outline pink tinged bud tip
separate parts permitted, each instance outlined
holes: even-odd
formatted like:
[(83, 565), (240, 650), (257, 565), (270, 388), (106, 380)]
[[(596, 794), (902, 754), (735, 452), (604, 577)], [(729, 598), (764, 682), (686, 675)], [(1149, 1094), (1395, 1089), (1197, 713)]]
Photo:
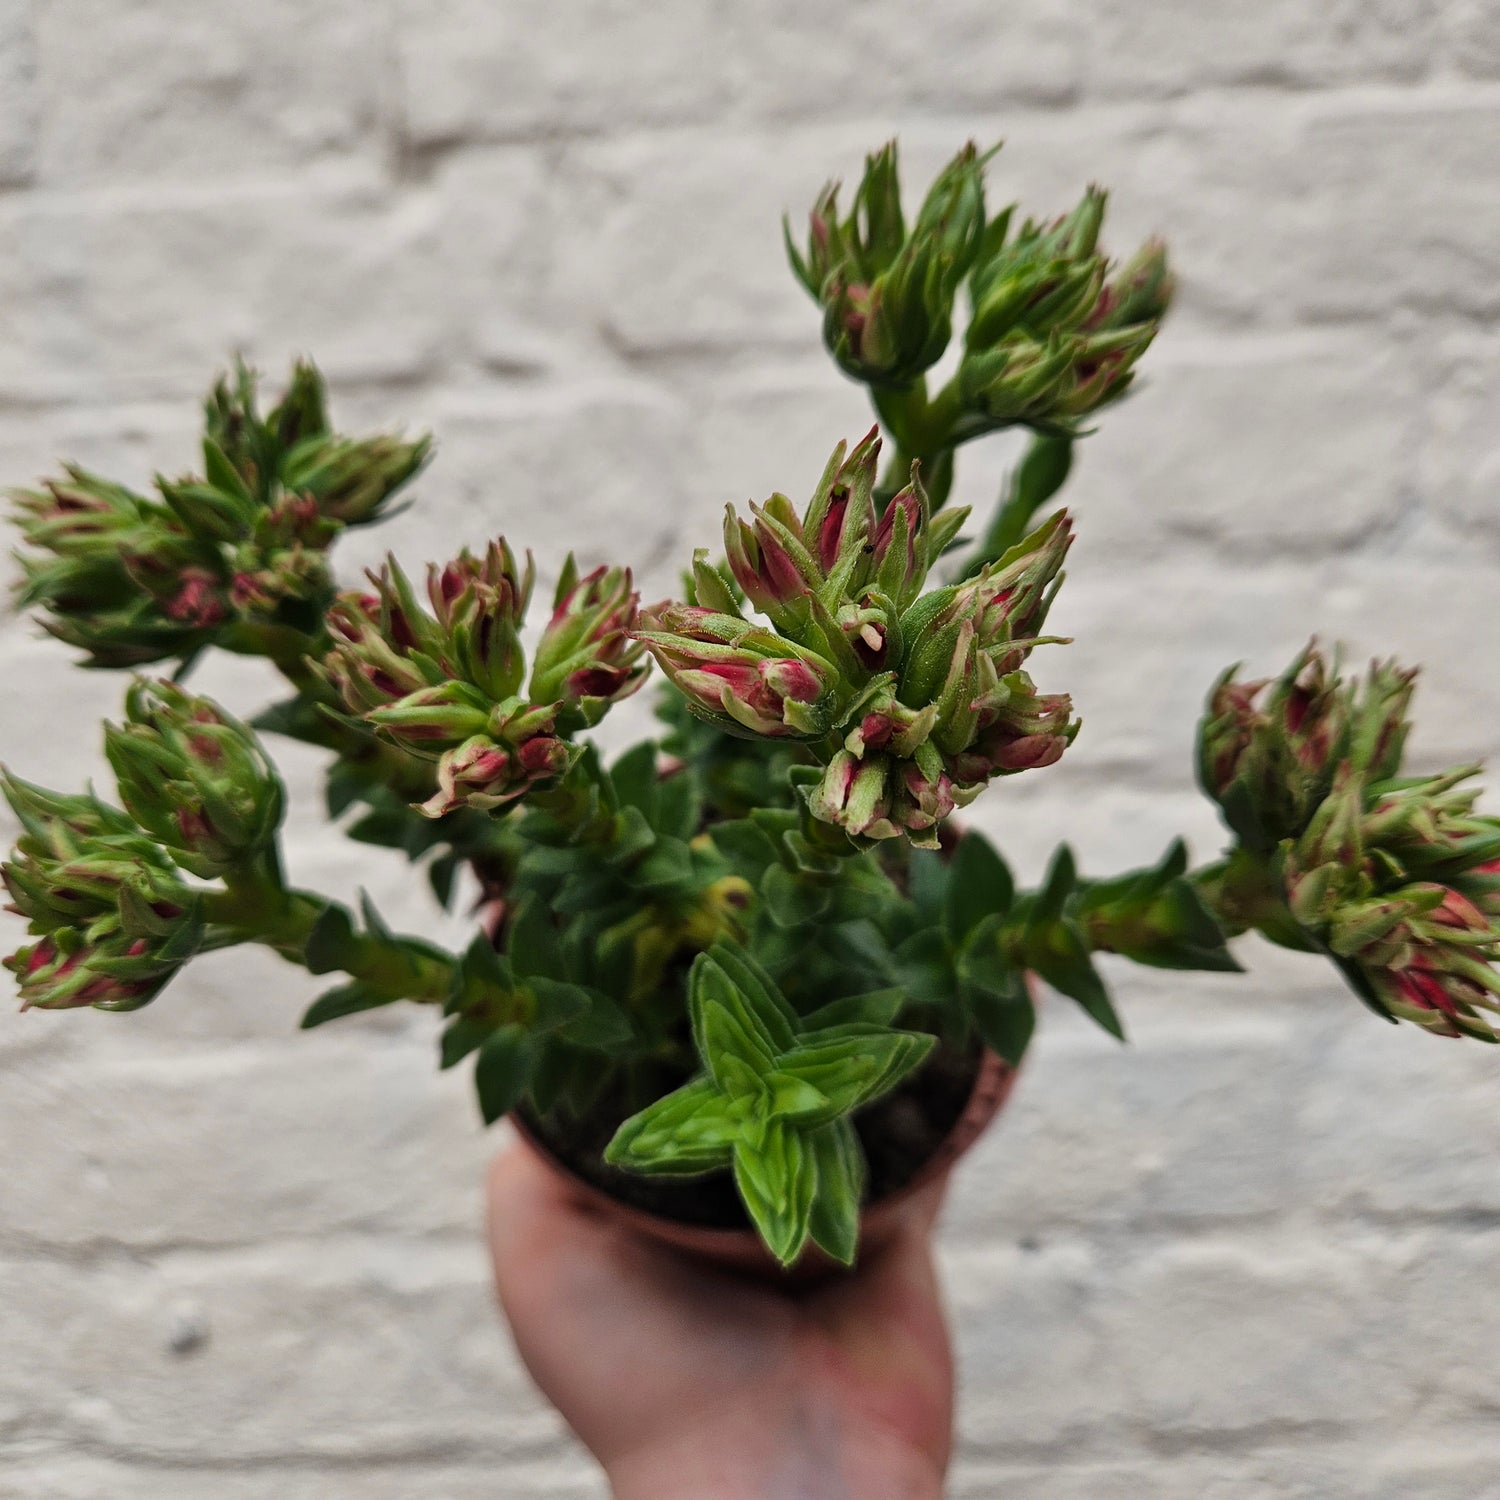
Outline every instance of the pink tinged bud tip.
[(222, 622), (227, 612), (215, 586), (215, 581), (211, 575), (201, 570), (187, 569), (181, 576), (180, 589), (165, 606), (166, 613), (172, 619), (200, 628), (207, 628)]
[(825, 574), (831, 572), (837, 561), (842, 542), (843, 530), (848, 510), (850, 495), (848, 486), (838, 485), (831, 491), (829, 506), (819, 530), (818, 543), (819, 562)]

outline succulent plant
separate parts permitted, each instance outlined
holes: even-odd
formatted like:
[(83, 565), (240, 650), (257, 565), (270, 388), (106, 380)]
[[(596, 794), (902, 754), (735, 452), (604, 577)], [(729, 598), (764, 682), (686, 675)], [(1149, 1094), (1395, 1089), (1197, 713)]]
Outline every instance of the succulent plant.
[[(847, 216), (829, 187), (812, 210), (805, 248), (787, 245), (839, 368), (868, 387), (879, 425), (833, 453), (802, 507), (780, 494), (724, 517), (721, 547), (693, 553), (680, 598), (642, 607), (630, 571), (607, 559), (585, 572), (569, 556), (529, 662), (525, 643), (533, 564), (503, 539), (429, 569), (424, 591), (391, 559), (360, 588), (339, 590), (330, 554), (344, 529), (377, 522), (430, 455), (427, 438), (339, 436), (316, 368), (298, 363), (282, 398), (262, 416), (255, 377), (240, 365), (207, 398), (200, 470), (141, 493), (75, 467), (13, 497), (22, 540), (20, 599), (94, 668), (177, 667), (174, 678), (136, 678), (104, 740), (120, 801), (51, 792), (7, 774), (0, 787), (23, 828), (3, 881), (32, 938), (8, 959), (25, 1007), (130, 1010), (153, 1000), (199, 952), (254, 942), (335, 983), (302, 1018), (305, 1027), (402, 1001), (431, 1007), (443, 1067), (470, 1058), (485, 1120), (519, 1110), (538, 1132), (608, 1139), (595, 1165), (663, 1179), (730, 1173), (749, 1219), (783, 1265), (815, 1245), (845, 1265), (856, 1258), (870, 1106), (921, 1081), (938, 1053), (974, 1065), (984, 1047), (1018, 1063), (1033, 1033), (1036, 976), (1122, 1036), (1095, 955), (1184, 969), (1237, 969), (1227, 943), (1248, 930), (1327, 959), (1373, 1012), (1448, 1037), (1500, 1040), (1500, 821), (1478, 813), (1472, 767), (1415, 776), (1404, 765), (1414, 673), (1385, 662), (1353, 681), (1314, 644), (1271, 682), (1226, 675), (1212, 688), (1198, 738), (1198, 777), (1230, 830), (1223, 856), (1194, 869), (1180, 840), (1142, 869), (1086, 880), (1064, 844), (1036, 888), (1019, 888), (998, 851), (956, 816), (994, 782), (1056, 763), (1080, 732), (1070, 696), (1030, 676), (1076, 524), (1054, 501), (1085, 426), (1124, 394), (1170, 306), (1173, 277), (1157, 240), (1117, 265), (1102, 248), (1106, 195), (1092, 186), (1068, 214), (1037, 220), (987, 208), (984, 175), (996, 152), (964, 148), (907, 221), (894, 144), (870, 157)], [(392, 932), (367, 900), (359, 911), (287, 884), (277, 843), (285, 802), (262, 735), (300, 738), (326, 753), (328, 810), (355, 840), (402, 850), (450, 903), (462, 868), (477, 876), (486, 920), (463, 952)], [(211, 647), (267, 658), (291, 694), (246, 723), (181, 685), (183, 672)], [(968, 537), (969, 508), (949, 507), (959, 447), (1010, 426), (1031, 440), (994, 509)], [(606, 763), (589, 734), (657, 665), (664, 680), (661, 735)], [(928, 376), (955, 341), (953, 376), (931, 391)]]

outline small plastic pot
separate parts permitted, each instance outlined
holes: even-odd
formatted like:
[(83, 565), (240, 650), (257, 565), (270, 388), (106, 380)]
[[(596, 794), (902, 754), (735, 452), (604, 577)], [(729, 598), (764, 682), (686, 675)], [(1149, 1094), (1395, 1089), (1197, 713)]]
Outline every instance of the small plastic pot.
[[(543, 1162), (568, 1183), (579, 1198), (643, 1236), (691, 1256), (731, 1270), (774, 1280), (806, 1281), (838, 1273), (845, 1269), (812, 1245), (790, 1269), (782, 1268), (765, 1248), (752, 1228), (717, 1228), (683, 1223), (624, 1203), (582, 1179), (559, 1159), (516, 1111), (509, 1118), (521, 1137)], [(915, 1176), (898, 1190), (866, 1206), (861, 1216), (860, 1255), (865, 1255), (891, 1242), (911, 1198), (946, 1172), (974, 1144), (1005, 1103), (1016, 1079), (1016, 1070), (993, 1052), (985, 1051), (966, 1106), (943, 1141)]]

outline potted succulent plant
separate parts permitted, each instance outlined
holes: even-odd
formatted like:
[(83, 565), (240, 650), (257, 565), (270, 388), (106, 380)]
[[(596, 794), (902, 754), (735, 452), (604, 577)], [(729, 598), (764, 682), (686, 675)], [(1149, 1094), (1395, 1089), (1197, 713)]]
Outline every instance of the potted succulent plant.
[[(870, 158), (848, 215), (828, 188), (791, 265), (822, 311), (825, 342), (843, 371), (869, 387), (880, 426), (851, 446), (839, 443), (803, 507), (780, 495), (725, 518), (722, 553), (696, 551), (677, 600), (641, 609), (628, 570), (566, 563), (530, 661), (521, 641), (533, 569), (503, 541), (429, 569), (423, 591), (391, 559), (363, 591), (337, 591), (328, 552), (343, 529), (377, 522), (427, 459), (428, 441), (335, 434), (316, 370), (300, 363), (280, 401), (263, 413), (248, 370), (221, 380), (207, 400), (202, 471), (140, 493), (77, 468), (15, 498), (25, 544), (21, 600), (94, 668), (177, 666), (171, 679), (136, 678), (104, 740), (120, 803), (3, 779), (22, 834), (3, 877), (34, 938), (8, 959), (25, 1006), (129, 1011), (150, 1002), (197, 953), (254, 942), (335, 983), (302, 1018), (307, 1028), (401, 1000), (432, 1007), (443, 1067), (470, 1057), (485, 1120), (508, 1114), (552, 1161), (677, 1242), (729, 1255), (752, 1228), (779, 1266), (855, 1261), (861, 1221), (951, 1159), (997, 1107), (1033, 1033), (1033, 975), (1121, 1035), (1094, 954), (1177, 968), (1235, 969), (1227, 941), (1249, 930), (1331, 960), (1371, 1011), (1443, 1035), (1496, 1040), (1500, 821), (1476, 814), (1471, 768), (1411, 777), (1401, 764), (1414, 674), (1384, 663), (1351, 682), (1311, 646), (1272, 682), (1223, 677), (1211, 690), (1198, 746), (1199, 781), (1224, 812), (1228, 851), (1193, 868), (1180, 841), (1142, 870), (1088, 880), (1062, 846), (1038, 889), (1019, 889), (992, 844), (950, 820), (993, 781), (1052, 765), (1079, 730), (1070, 699), (1029, 676), (1073, 532), (1066, 512), (1047, 514), (1087, 421), (1125, 392), (1172, 296), (1165, 251), (1153, 241), (1118, 267), (1099, 248), (1103, 192), (1047, 223), (986, 210), (984, 154), (968, 146), (942, 171), (908, 224), (892, 145)], [(483, 908), (464, 952), (391, 932), (367, 900), (359, 911), (286, 883), (277, 843), (283, 792), (260, 735), (293, 736), (328, 752), (327, 807), (351, 838), (405, 851), (446, 904), (462, 869), (477, 875)], [(290, 696), (244, 723), (182, 684), (208, 648), (265, 656), (288, 679)], [(962, 445), (1018, 425), (1032, 440), (993, 513), (968, 534), (969, 510), (948, 505)], [(665, 677), (660, 736), (606, 763), (588, 735), (614, 703), (643, 686), (653, 660)], [(940, 389), (927, 383), (966, 308), (959, 358)]]

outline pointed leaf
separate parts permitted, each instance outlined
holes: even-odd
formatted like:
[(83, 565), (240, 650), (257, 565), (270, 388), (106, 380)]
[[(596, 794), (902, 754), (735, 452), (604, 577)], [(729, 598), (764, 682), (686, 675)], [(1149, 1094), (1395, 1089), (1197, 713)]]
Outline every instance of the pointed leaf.
[(522, 1027), (510, 1023), (489, 1034), (480, 1047), (475, 1069), (475, 1083), (482, 1115), (486, 1124), (492, 1124), (509, 1112), (525, 1093), (535, 1060), (535, 1046)]
[(958, 944), (984, 917), (1008, 912), (1014, 896), (1014, 884), (1010, 871), (999, 855), (982, 835), (971, 829), (960, 838), (953, 854), (944, 913), (944, 924), (951, 940)]
[(800, 1255), (809, 1237), (812, 1206), (817, 1184), (817, 1168), (800, 1132), (773, 1120), (765, 1124), (754, 1141), (740, 1140), (734, 1147), (734, 1169), (736, 1184), (745, 1208), (766, 1246), (783, 1266), (790, 1266)]
[(829, 1255), (844, 1266), (852, 1266), (856, 1257), (860, 1212), (866, 1174), (866, 1163), (858, 1136), (851, 1122), (841, 1118), (810, 1133), (806, 1138), (818, 1176), (809, 1225), (811, 1237)]
[(330, 1021), (393, 1003), (398, 997), (378, 991), (358, 981), (332, 988), (317, 998), (304, 1014), (300, 1024), (301, 1029), (311, 1029)]

